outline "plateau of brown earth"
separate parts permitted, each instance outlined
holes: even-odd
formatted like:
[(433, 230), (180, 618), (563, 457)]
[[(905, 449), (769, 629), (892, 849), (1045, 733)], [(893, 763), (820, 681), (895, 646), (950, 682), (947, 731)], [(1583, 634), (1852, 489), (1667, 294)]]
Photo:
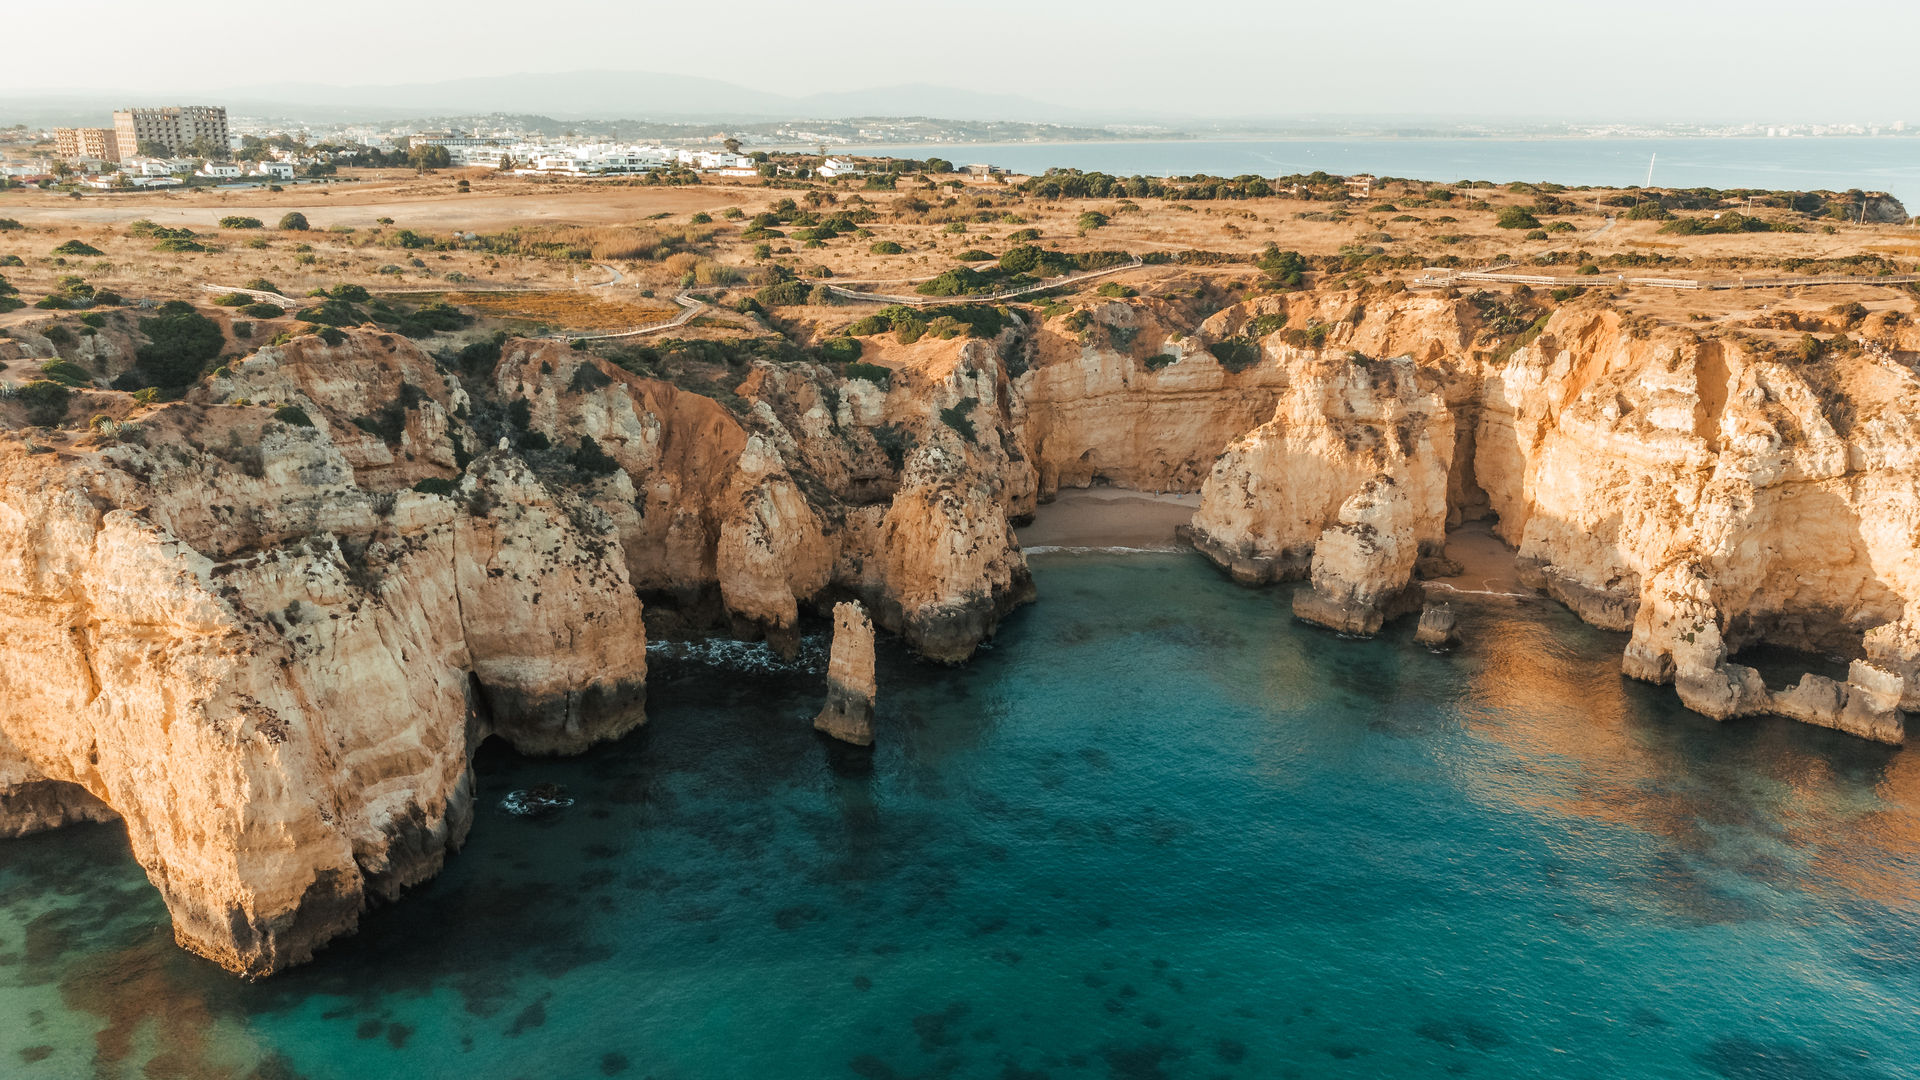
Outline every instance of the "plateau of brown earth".
[[(1027, 549), (1190, 547), (1248, 587), (1285, 587), (1300, 618), (1355, 636), (1450, 631), (1441, 603), (1552, 601), (1621, 636), (1623, 676), (1670, 685), (1689, 708), (1722, 720), (1770, 712), (1896, 744), (1920, 698), (1920, 330), (1911, 275), (1920, 243), (1912, 226), (1769, 210), (1769, 231), (1704, 235), (1660, 230), (1711, 210), (1697, 194), (1542, 191), (1393, 181), (1362, 201), (1333, 188), (1255, 199), (1080, 197), (959, 178), (678, 187), (565, 184), (370, 173), (320, 190), (86, 198), (0, 194), (3, 287), (29, 302), (0, 316), (0, 836), (116, 817), (170, 911), (179, 944), (241, 974), (265, 975), (297, 963), (442, 867), (473, 825), (473, 750), (496, 736), (528, 754), (574, 754), (645, 724), (648, 636), (733, 635), (791, 653), (807, 625), (837, 628), (823, 729), (853, 743), (872, 739), (874, 631), (939, 662), (963, 663), (1013, 609), (1036, 599)], [(1849, 674), (1770, 686), (1739, 654), (1760, 642), (1845, 658)], [(1842, 283), (1694, 292), (1626, 282), (1651, 275), (1855, 275)], [(676, 292), (706, 306), (684, 326), (616, 339), (604, 303), (663, 319)], [(1497, 262), (1565, 284), (1422, 280)], [(868, 303), (824, 284), (919, 297), (918, 283), (942, 274), (924, 307)], [(307, 215), (310, 230), (222, 229), (222, 216)], [(999, 302), (968, 297), (1059, 273), (1057, 287)], [(1495, 225), (1515, 205), (1540, 218), (1539, 238)]]

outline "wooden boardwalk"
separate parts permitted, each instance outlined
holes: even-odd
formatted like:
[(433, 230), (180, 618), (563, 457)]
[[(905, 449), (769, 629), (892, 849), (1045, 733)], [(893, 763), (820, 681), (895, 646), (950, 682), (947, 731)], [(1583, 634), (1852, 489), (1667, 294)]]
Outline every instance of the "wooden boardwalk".
[(1566, 276), (1508, 273), (1499, 268), (1478, 271), (1430, 270), (1409, 282), (1411, 288), (1444, 288), (1463, 283), (1521, 284), (1552, 287), (1585, 286), (1603, 283), (1615, 283), (1629, 286), (1696, 291), (1841, 285), (1893, 285), (1920, 282), (1920, 274), (1870, 276), (1848, 275), (1714, 278), (1643, 277), (1618, 274)]

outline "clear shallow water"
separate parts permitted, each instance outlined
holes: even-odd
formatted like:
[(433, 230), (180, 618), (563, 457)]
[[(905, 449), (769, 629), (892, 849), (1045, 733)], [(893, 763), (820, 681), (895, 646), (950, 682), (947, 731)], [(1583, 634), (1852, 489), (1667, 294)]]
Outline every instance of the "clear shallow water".
[[(481, 762), (484, 806), (467, 849), (441, 875), (307, 967), (258, 985), (241, 984), (172, 948), (161, 907), (112, 827), (80, 828), (0, 845), (0, 1076), (631, 1078), (1184, 1077), (1910, 1077), (1920, 1061), (1920, 769), (1913, 756), (1780, 721), (1714, 726), (1616, 674), (1620, 642), (1544, 605), (1467, 612), (1467, 650), (1435, 657), (1405, 639), (1347, 642), (1293, 623), (1282, 591), (1238, 590), (1189, 554), (1037, 558), (1042, 603), (1013, 618), (996, 647), (959, 672), (882, 655), (880, 745), (870, 758), (825, 744), (806, 725), (820, 698), (819, 676), (729, 664), (727, 650), (656, 658), (648, 729), (578, 760), (529, 761), (489, 749)], [(548, 780), (566, 785), (577, 803), (546, 819), (513, 818), (497, 808), (506, 791)]]
[(1443, 182), (1464, 180), (1521, 181), (1621, 187), (1646, 183), (1649, 160), (1658, 155), (1652, 179), (1656, 186), (1775, 189), (1886, 190), (1903, 200), (1912, 214), (1920, 204), (1920, 137), (1744, 138), (1516, 138), (1374, 138), (963, 145), (887, 148), (923, 157), (933, 153), (953, 160), (990, 162), (1023, 173), (1039, 173), (1050, 167), (1070, 167), (1119, 175), (1283, 175), (1321, 170), (1337, 174), (1371, 173)]

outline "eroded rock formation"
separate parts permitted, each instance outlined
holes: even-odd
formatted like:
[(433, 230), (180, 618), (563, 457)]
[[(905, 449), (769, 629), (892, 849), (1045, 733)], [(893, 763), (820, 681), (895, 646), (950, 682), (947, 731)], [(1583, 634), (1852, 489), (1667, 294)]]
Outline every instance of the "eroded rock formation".
[[(682, 621), (792, 645), (802, 609), (834, 590), (863, 596), (889, 626), (939, 660), (961, 660), (1032, 587), (1008, 521), (1031, 510), (1034, 487), (994, 347), (943, 341), (944, 354), (904, 374), (891, 393), (849, 390), (822, 367), (762, 365), (744, 373), (741, 411), (549, 342), (510, 342), (486, 370), (455, 372), (395, 335), (357, 329), (331, 345), (310, 334), (230, 363), (186, 400), (143, 408), (124, 394), (82, 393), (69, 413), (101, 413), (90, 432), (46, 430), (23, 437), (17, 409), (0, 444), (0, 836), (119, 815), (138, 859), (167, 900), (180, 944), (239, 972), (264, 975), (305, 959), (327, 939), (352, 930), (365, 907), (433, 875), (473, 822), (471, 750), (492, 735), (531, 753), (575, 753), (645, 722), (645, 599)], [(878, 441), (889, 425), (905, 459), (894, 466)]]
[(836, 739), (860, 746), (870, 746), (873, 742), (872, 717), (876, 693), (873, 627), (863, 608), (856, 602), (843, 602), (835, 605), (833, 636), (830, 651), (827, 699), (814, 724), (816, 729)]
[[(472, 748), (496, 735), (531, 753), (575, 752), (644, 722), (646, 617), (793, 647), (801, 620), (849, 596), (926, 657), (961, 662), (1034, 587), (1012, 528), (1059, 486), (1100, 482), (1203, 494), (1189, 533), (1200, 550), (1249, 585), (1304, 578), (1299, 614), (1350, 633), (1373, 633), (1414, 602), (1416, 578), (1442, 571), (1448, 526), (1491, 517), (1529, 581), (1596, 625), (1629, 632), (1625, 673), (1673, 686), (1687, 706), (1721, 719), (1770, 711), (1892, 742), (1920, 697), (1920, 336), (1904, 308), (1849, 318), (1851, 345), (1809, 362), (1768, 344), (1767, 329), (1661, 327), (1590, 300), (1548, 310), (1535, 300), (1331, 289), (1261, 297), (1205, 314), (1146, 297), (1100, 304), (1075, 329), (1058, 316), (986, 339), (934, 339), (873, 350), (859, 379), (807, 360), (736, 357), (684, 387), (551, 342), (518, 341), (460, 371), (401, 338), (365, 329), (256, 349), (173, 404), (138, 405), (125, 394), (79, 391), (64, 429), (27, 431), (17, 402), (0, 408), (0, 836), (119, 815), (141, 864), (166, 898), (181, 943), (239, 972), (271, 973), (354, 927), (364, 907), (433, 875), (473, 822)], [(1738, 653), (1760, 640), (1847, 656), (1849, 676), (1770, 688)], [(825, 712), (846, 729), (872, 691), (869, 630), (865, 664), (833, 658), (847, 693)], [(125, 364), (130, 343), (103, 343), (102, 365)]]

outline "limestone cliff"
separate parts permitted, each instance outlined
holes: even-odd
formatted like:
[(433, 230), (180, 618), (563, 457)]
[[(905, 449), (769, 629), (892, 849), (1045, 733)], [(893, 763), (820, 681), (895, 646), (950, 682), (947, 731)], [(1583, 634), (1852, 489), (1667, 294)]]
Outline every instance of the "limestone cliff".
[[(1357, 526), (1364, 520), (1395, 520), (1398, 542), (1437, 553), (1446, 521), (1487, 513), (1517, 553), (1524, 577), (1596, 625), (1632, 632), (1624, 669), (1635, 677), (1674, 684), (1688, 706), (1717, 717), (1775, 711), (1894, 742), (1901, 734), (1889, 702), (1915, 703), (1910, 676), (1920, 665), (1913, 605), (1920, 589), (1920, 388), (1911, 318), (1895, 311), (1873, 316), (1858, 341), (1849, 338), (1814, 361), (1798, 360), (1762, 335), (1655, 328), (1596, 302), (1560, 309), (1505, 348), (1483, 348), (1486, 311), (1436, 297), (1376, 302), (1316, 351), (1276, 350), (1290, 376), (1273, 419), (1230, 445), (1213, 467), (1191, 530), (1196, 545), (1240, 581), (1255, 583), (1313, 574), (1314, 590), (1299, 601), (1301, 615), (1347, 630), (1365, 629), (1368, 600), (1404, 583), (1402, 554)], [(1761, 640), (1855, 657), (1848, 682), (1799, 690), (1769, 689), (1730, 656)], [(1394, 479), (1411, 505), (1401, 516), (1397, 500), (1347, 502), (1376, 473)], [(1360, 339), (1404, 348), (1400, 359), (1376, 362), (1350, 349)], [(1456, 305), (1454, 316), (1436, 316), (1435, 303)]]
[[(302, 394), (315, 411), (298, 416), (259, 406), (164, 405), (43, 454), (29, 453), (18, 439), (0, 442), (0, 776), (18, 777), (9, 803), (51, 781), (65, 808), (34, 823), (98, 815), (98, 803), (124, 818), (135, 855), (167, 901), (180, 943), (237, 971), (260, 975), (303, 960), (326, 939), (352, 929), (369, 898), (387, 898), (434, 873), (471, 823), (470, 747), (494, 732), (529, 750), (573, 749), (640, 723), (645, 632), (622, 566), (510, 457), (480, 459), (468, 476), (469, 494), (515, 504), (515, 512), (486, 518), (444, 496), (358, 484), (324, 407)], [(403, 354), (415, 377), (445, 392), (418, 355)], [(250, 362), (270, 375), (280, 360), (270, 354)]]
[(509, 341), (485, 368), (461, 371), (395, 336), (362, 328), (328, 343), (308, 334), (228, 363), (182, 401), (143, 407), (126, 394), (79, 391), (60, 426), (29, 428), (20, 404), (0, 404), (0, 836), (119, 815), (138, 859), (168, 903), (180, 943), (236, 971), (264, 975), (305, 959), (327, 939), (352, 930), (365, 906), (433, 875), (473, 821), (471, 751), (494, 734), (528, 753), (575, 753), (645, 721), (645, 597), (683, 621), (792, 645), (803, 610), (856, 594), (929, 657), (961, 661), (1032, 588), (1009, 522), (1032, 508), (1034, 487), (999, 351), (986, 342), (935, 342), (889, 391), (803, 363), (749, 365), (734, 408), (551, 342)]

